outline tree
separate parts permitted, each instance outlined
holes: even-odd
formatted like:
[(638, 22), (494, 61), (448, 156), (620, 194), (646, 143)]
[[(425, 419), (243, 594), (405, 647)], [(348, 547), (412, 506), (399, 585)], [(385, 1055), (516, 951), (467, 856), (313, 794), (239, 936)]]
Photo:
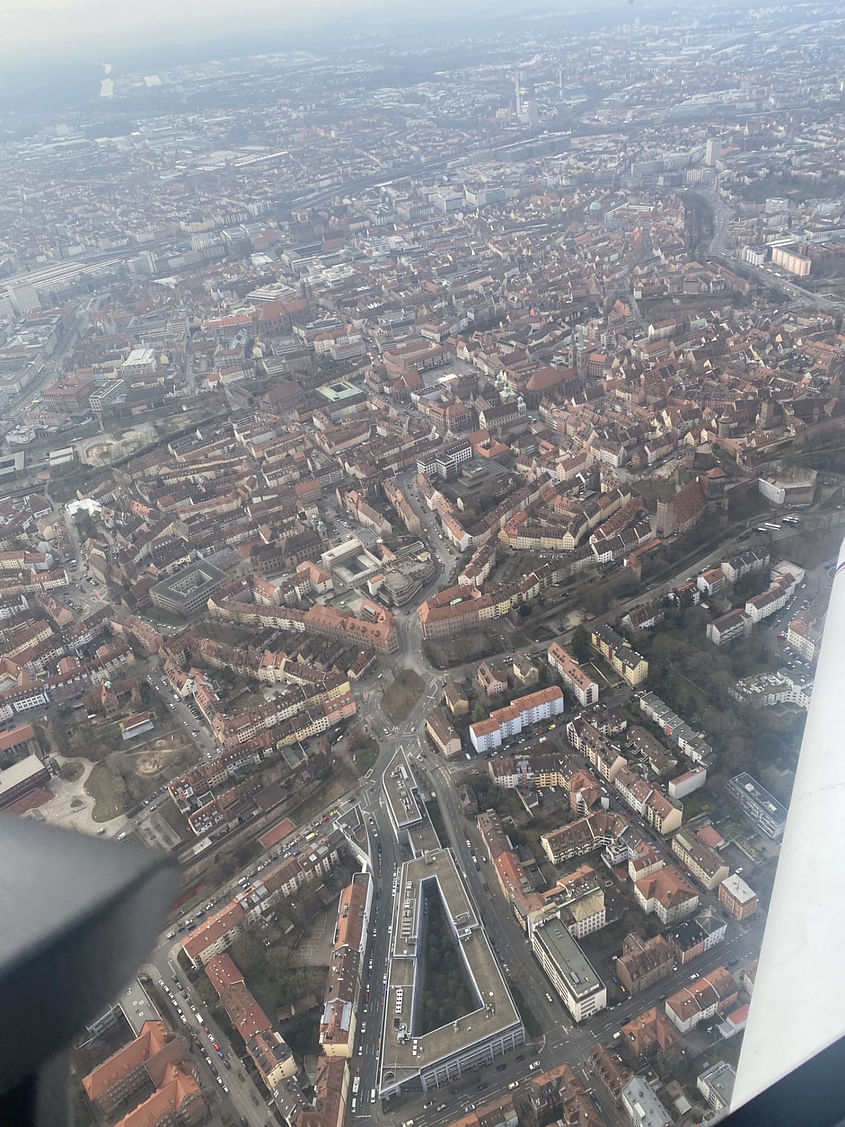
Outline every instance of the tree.
[(591, 638), (589, 633), (583, 626), (579, 626), (575, 630), (572, 636), (570, 647), (574, 658), (580, 664), (586, 663), (590, 659), (591, 651)]
[(613, 599), (613, 593), (607, 583), (599, 582), (587, 587), (583, 594), (583, 602), (586, 609), (593, 615), (605, 614), (610, 607)]

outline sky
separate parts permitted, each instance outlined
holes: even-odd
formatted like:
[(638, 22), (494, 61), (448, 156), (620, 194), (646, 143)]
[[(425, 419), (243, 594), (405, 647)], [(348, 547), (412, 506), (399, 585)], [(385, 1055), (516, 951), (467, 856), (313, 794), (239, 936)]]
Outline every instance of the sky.
[(212, 38), (215, 34), (269, 24), (277, 28), (285, 25), (300, 26), (322, 19), (328, 21), (355, 10), (363, 11), (377, 7), (377, 0), (229, 0), (59, 0), (0, 0), (0, 53), (31, 56), (40, 51), (89, 54), (95, 51), (125, 50), (135, 42), (147, 48), (154, 39)]
[(264, 27), (277, 31), (285, 27), (310, 28), (322, 22), (327, 26), (369, 12), (389, 10), (392, 14), (428, 8), (447, 7), (442, 0), (423, 5), (422, 0), (331, 0), (0, 0), (0, 54), (22, 59), (43, 56), (102, 53), (125, 50), (135, 44), (146, 49), (154, 40), (210, 40), (228, 33), (249, 33)]

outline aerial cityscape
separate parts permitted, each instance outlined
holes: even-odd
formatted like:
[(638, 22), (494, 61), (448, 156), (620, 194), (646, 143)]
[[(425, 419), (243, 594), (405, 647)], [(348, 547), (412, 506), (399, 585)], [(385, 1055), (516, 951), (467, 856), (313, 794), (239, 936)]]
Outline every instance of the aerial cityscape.
[(845, 519), (845, 17), (837, 4), (666, 9), (631, 1), (575, 13), (550, 9), (384, 23), (273, 40), (252, 53), (145, 50), (141, 70), (119, 57), (84, 67), (69, 88), (0, 111), (0, 811), (169, 855), (181, 865), (182, 887), (156, 945), (125, 992), (81, 1030), (72, 1047), (73, 1122), (79, 1127), (366, 1127), (684, 1127), (718, 1122), (729, 1111)]

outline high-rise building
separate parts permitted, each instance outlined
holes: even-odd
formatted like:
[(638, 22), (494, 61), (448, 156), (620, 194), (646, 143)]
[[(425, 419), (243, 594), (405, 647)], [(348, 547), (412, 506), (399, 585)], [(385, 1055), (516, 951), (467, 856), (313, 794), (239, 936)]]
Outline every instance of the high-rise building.
[(720, 140), (716, 139), (709, 139), (706, 144), (705, 157), (705, 164), (710, 167), (714, 167), (721, 156), (722, 149)]

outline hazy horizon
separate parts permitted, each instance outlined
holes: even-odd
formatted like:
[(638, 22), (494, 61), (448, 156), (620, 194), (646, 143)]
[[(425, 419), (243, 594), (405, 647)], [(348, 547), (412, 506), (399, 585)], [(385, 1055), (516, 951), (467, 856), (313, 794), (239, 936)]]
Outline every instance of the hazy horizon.
[[(102, 55), (105, 62), (111, 53), (121, 54), (158, 47), (168, 50), (175, 46), (244, 39), (263, 34), (271, 38), (286, 31), (296, 34), (328, 33), (330, 37), (359, 18), (367, 25), (376, 16), (380, 27), (446, 18), (457, 23), (507, 16), (517, 20), (542, 14), (594, 14), (599, 10), (628, 19), (633, 0), (541, 0), (517, 11), (502, 0), (492, 4), (479, 0), (472, 0), (458, 12), (447, 0), (411, 0), (398, 6), (385, 0), (311, 0), (306, 4), (292, 0), (244, 0), (235, 7), (225, 0), (180, 0), (175, 4), (162, 0), (149, 0), (142, 6), (130, 6), (111, 0), (20, 0), (14, 3), (0, 2), (0, 56), (21, 66), (48, 58), (49, 62)], [(652, 9), (663, 1), (642, 3), (640, 9)]]

